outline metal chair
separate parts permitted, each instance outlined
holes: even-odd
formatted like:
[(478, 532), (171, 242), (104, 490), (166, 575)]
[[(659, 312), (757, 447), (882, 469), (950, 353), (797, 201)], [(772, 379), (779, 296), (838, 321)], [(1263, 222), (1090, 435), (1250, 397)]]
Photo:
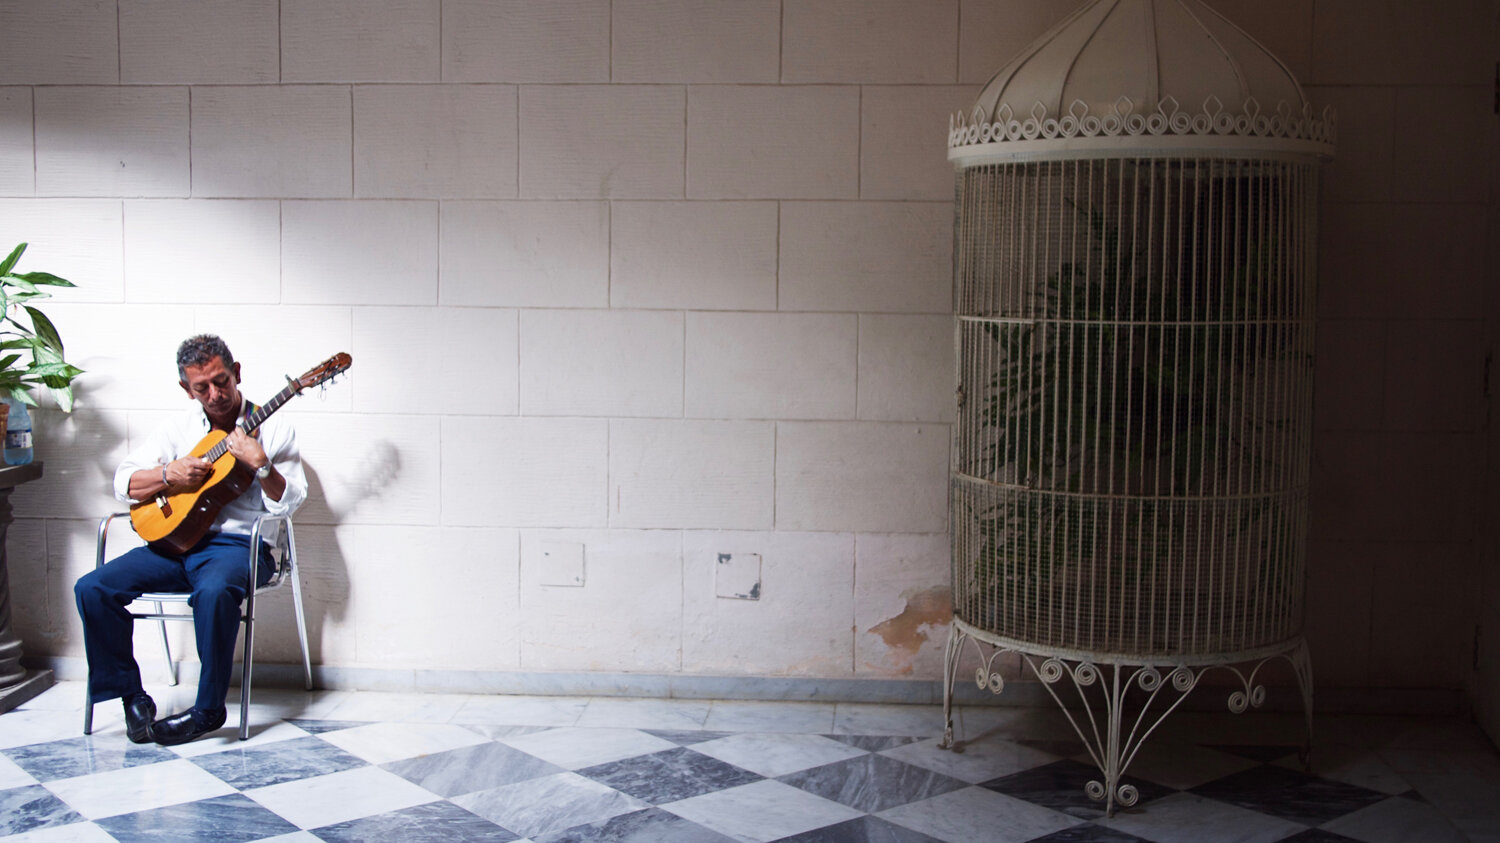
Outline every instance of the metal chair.
[[(257, 550), (261, 545), (263, 531), (268, 527), (279, 527), (273, 549), (274, 572), (266, 584), (250, 590), (245, 598), (241, 621), (244, 627), (241, 680), (239, 740), (247, 740), (249, 735), (248, 717), (253, 668), (253, 647), (257, 596), (289, 582), (291, 586), (302, 658), (305, 690), (312, 690), (312, 676), (293, 526), (290, 517), (285, 515), (263, 515), (253, 524), (248, 561), (251, 583), (256, 581)], [(136, 602), (154, 603), (155, 612), (130, 612), (133, 619), (158, 621), (161, 644), (169, 675), (169, 685), (178, 685), (178, 669), (172, 658), (165, 621), (193, 621), (192, 613), (170, 613), (163, 610), (166, 603), (187, 604), (192, 594), (185, 592), (154, 592), (141, 595)], [(118, 517), (128, 516), (129, 512), (117, 512), (104, 517), (99, 524), (96, 549), (96, 568), (105, 565), (107, 540), (111, 522)], [(93, 704), (85, 687), (84, 735), (92, 734)]]

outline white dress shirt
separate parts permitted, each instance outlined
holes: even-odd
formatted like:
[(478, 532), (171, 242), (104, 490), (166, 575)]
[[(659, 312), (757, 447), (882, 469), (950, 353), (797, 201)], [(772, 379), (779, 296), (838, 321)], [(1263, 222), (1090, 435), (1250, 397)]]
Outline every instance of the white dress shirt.
[[(273, 415), (262, 422), (257, 438), (276, 469), (285, 480), (285, 490), (279, 502), (265, 495), (257, 478), (246, 491), (221, 509), (210, 530), (249, 535), (256, 518), (264, 514), (292, 514), (306, 498), (307, 485), (294, 429), (282, 416)], [(135, 472), (145, 469), (159, 470), (169, 462), (189, 454), (212, 428), (201, 405), (195, 402), (192, 408), (159, 426), (146, 441), (130, 451), (115, 473), (113, 482), (115, 498), (132, 505), (139, 502), (129, 497), (130, 478)], [(244, 418), (245, 408), (243, 403), (240, 416)]]

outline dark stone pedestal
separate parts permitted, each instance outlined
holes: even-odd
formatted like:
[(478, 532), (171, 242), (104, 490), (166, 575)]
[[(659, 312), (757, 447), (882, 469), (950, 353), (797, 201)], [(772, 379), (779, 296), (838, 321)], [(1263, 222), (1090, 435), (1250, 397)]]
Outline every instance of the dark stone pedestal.
[(0, 469), (0, 712), (8, 711), (41, 693), (53, 684), (52, 672), (48, 670), (27, 670), (21, 666), (22, 650), (20, 641), (13, 631), (7, 555), (5, 540), (12, 517), (10, 495), (15, 486), (42, 477), (43, 465), (40, 461), (20, 466), (6, 466)]

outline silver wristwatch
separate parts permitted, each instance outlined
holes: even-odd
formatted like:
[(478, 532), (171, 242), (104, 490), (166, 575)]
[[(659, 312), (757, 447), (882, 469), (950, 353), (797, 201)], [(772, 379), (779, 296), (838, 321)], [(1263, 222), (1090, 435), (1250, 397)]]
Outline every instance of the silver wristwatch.
[(270, 476), (272, 468), (271, 462), (268, 462), (256, 470), (255, 475), (257, 479), (264, 479)]

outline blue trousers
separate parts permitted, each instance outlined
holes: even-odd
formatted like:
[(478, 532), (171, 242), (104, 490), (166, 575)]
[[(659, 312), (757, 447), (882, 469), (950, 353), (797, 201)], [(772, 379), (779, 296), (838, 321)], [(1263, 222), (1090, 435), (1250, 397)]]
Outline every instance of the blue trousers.
[[(249, 536), (213, 532), (182, 557), (161, 554), (148, 547), (136, 548), (79, 578), (75, 586), (76, 603), (82, 621), (89, 674), (89, 696), (94, 703), (143, 691), (139, 669), (133, 655), (133, 620), (126, 607), (144, 592), (189, 592), (201, 671), (195, 707), (206, 710), (223, 709), (232, 675), (234, 654), (241, 618), (241, 604), (247, 594)], [(257, 573), (258, 584), (264, 584), (274, 571), (268, 549), (262, 546)]]

